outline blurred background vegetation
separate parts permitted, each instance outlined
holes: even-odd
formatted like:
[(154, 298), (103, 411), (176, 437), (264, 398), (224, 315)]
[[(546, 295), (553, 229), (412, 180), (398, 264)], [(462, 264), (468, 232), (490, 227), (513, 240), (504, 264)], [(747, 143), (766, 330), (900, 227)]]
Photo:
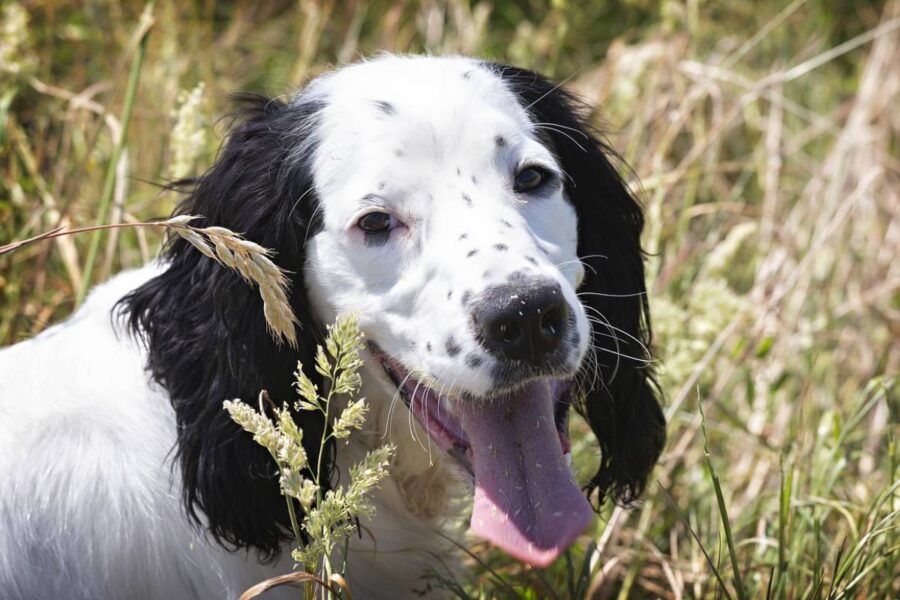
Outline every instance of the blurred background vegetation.
[[(207, 168), (227, 129), (228, 93), (239, 90), (285, 95), (326, 69), (383, 51), (473, 54), (540, 70), (566, 84), (596, 110), (592, 118), (631, 167), (626, 175), (644, 199), (649, 220), (645, 233), (659, 377), (666, 394), (669, 443), (641, 505), (630, 510), (608, 507), (576, 547), (546, 571), (529, 570), (472, 540), (471, 577), (453, 582), (436, 572), (431, 585), (451, 588), (462, 598), (897, 598), (900, 594), (899, 401), (894, 381), (900, 362), (900, 2), (671, 0), (493, 0), (355, 1), (291, 0), (174, 2), (0, 0), (0, 245), (55, 228), (146, 220), (167, 215), (175, 199), (160, 192), (159, 184)], [(120, 229), (101, 234), (58, 238), (0, 256), (0, 345), (26, 338), (70, 313), (87, 284), (152, 259), (162, 240), (154, 230)], [(591, 469), (590, 439), (581, 423), (573, 423), (576, 461), (583, 474)]]

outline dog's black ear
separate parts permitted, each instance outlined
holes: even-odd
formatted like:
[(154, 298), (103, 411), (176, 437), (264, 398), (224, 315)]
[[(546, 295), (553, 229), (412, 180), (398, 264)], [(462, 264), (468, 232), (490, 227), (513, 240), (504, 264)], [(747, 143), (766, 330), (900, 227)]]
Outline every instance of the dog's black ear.
[(607, 495), (622, 503), (631, 502), (640, 495), (665, 443), (665, 421), (657, 397), (658, 393), (650, 365), (651, 331), (640, 236), (643, 225), (642, 209), (610, 161), (618, 159), (585, 122), (583, 106), (571, 95), (542, 76), (530, 71), (503, 65), (490, 65), (491, 70), (501, 77), (551, 146), (566, 174), (565, 190), (578, 215), (578, 254), (586, 270), (585, 280), (579, 289), (579, 296), (592, 322), (592, 340), (598, 366), (598, 376), (587, 370), (579, 380), (588, 382), (590, 389), (582, 390), (586, 400), (579, 409), (590, 424), (599, 441), (602, 456), (599, 469), (588, 485), (588, 493), (598, 488), (600, 503)]
[[(206, 526), (217, 541), (236, 548), (257, 548), (264, 557), (275, 557), (289, 527), (289, 518), (278, 485), (276, 465), (267, 452), (233, 422), (222, 406), (224, 400), (238, 398), (253, 404), (263, 388), (277, 404), (294, 402), (293, 373), (299, 360), (311, 368), (320, 330), (311, 313), (304, 285), (305, 242), (320, 229), (315, 217), (317, 204), (310, 169), (319, 104), (298, 101), (288, 104), (261, 96), (241, 95), (235, 125), (214, 166), (199, 178), (174, 184), (190, 193), (175, 212), (202, 216), (191, 225), (225, 227), (274, 252), (273, 260), (291, 276), (290, 302), (299, 321), (298, 348), (277, 343), (267, 330), (259, 292), (231, 270), (211, 260), (180, 238), (171, 238), (161, 258), (163, 272), (121, 300), (119, 307), (134, 334), (147, 344), (149, 372), (171, 397), (177, 422), (177, 457), (182, 471), (184, 501), (189, 513), (197, 522)], [(323, 421), (316, 412), (303, 411), (297, 418), (306, 435), (311, 464), (315, 464)], [(316, 380), (312, 367), (307, 375)]]

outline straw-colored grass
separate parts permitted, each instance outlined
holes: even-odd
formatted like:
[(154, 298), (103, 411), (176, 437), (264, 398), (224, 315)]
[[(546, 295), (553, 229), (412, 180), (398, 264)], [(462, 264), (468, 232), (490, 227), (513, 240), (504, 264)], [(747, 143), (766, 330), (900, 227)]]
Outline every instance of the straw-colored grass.
[[(414, 2), (306, 0), (192, 4), (157, 0), (151, 26), (141, 20), (142, 6), (116, 1), (90, 5), (53, 1), (26, 6), (4, 1), (0, 67), (0, 245), (56, 228), (96, 225), (108, 180), (109, 210), (103, 223), (139, 223), (166, 216), (176, 201), (149, 183), (208, 167), (224, 128), (214, 118), (229, 111), (223, 95), (241, 89), (282, 95), (322, 71), (378, 50), (472, 53), (546, 71), (598, 108), (595, 118), (631, 168), (626, 174), (644, 198), (654, 340), (669, 426), (669, 442), (641, 504), (630, 510), (608, 507), (573, 550), (544, 572), (532, 571), (472, 540), (472, 577), (462, 581), (433, 580), (467, 598), (891, 598), (900, 596), (899, 398), (894, 382), (900, 360), (900, 2), (841, 3), (624, 0), (605, 2), (536, 2), (441, 0)], [(33, 334), (70, 313), (78, 291), (115, 271), (151, 260), (162, 239), (150, 227), (105, 230), (92, 261), (89, 236), (64, 236), (0, 256), (0, 343), (10, 343)], [(592, 469), (591, 439), (577, 420), (572, 426), (577, 465), (584, 475)], [(126, 133), (123, 126), (129, 83), (143, 40), (146, 44)]]

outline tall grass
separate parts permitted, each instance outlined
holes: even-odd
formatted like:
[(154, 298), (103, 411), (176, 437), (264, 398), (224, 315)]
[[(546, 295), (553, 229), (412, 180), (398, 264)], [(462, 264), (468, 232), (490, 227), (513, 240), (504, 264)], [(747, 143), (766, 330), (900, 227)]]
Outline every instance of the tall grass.
[[(154, 187), (188, 159), (197, 172), (210, 162), (223, 129), (213, 118), (228, 111), (223, 94), (240, 89), (282, 94), (328, 68), (378, 50), (473, 53), (540, 69), (562, 80), (599, 111), (594, 117), (631, 168), (626, 173), (646, 203), (649, 282), (659, 374), (665, 393), (670, 441), (641, 505), (630, 510), (608, 507), (578, 545), (545, 572), (530, 571), (473, 540), (469, 547), (473, 574), (464, 581), (433, 580), (468, 598), (890, 598), (900, 596), (898, 394), (894, 381), (900, 362), (900, 157), (900, 3), (754, 2), (629, 0), (585, 3), (442, 0), (397, 3), (314, 0), (190, 4), (164, 0), (153, 5), (153, 29), (140, 28), (142, 5), (114, 1), (103, 3), (4, 4), (0, 31), (0, 245), (60, 226), (139, 222), (166, 215), (174, 200)], [(69, 313), (81, 288), (152, 257), (161, 239), (149, 228), (112, 229), (92, 260), (87, 237), (62, 237), (0, 257), (0, 343), (10, 343), (33, 334)], [(591, 472), (591, 442), (583, 423), (574, 422), (573, 439), (579, 470)], [(139, 40), (146, 44), (126, 132), (124, 118)], [(216, 136), (190, 134), (215, 125)], [(111, 208), (104, 219), (100, 204), (108, 195)]]

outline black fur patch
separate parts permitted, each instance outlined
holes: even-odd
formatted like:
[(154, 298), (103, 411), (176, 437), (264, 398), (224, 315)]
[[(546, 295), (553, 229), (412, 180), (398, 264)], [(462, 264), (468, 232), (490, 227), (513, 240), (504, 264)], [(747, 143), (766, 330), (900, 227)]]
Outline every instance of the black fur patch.
[(471, 368), (476, 368), (480, 366), (483, 362), (483, 357), (473, 353), (471, 353), (466, 356), (465, 363)]
[(445, 343), (445, 347), (446, 351), (449, 356), (454, 357), (461, 352), (461, 348), (456, 342), (452, 336), (448, 337)]
[(397, 111), (395, 106), (391, 103), (386, 101), (378, 100), (374, 102), (375, 106), (383, 113), (391, 116), (396, 115)]
[[(302, 101), (289, 104), (257, 95), (237, 95), (240, 123), (233, 129), (214, 166), (203, 177), (176, 182), (172, 187), (189, 193), (174, 213), (204, 216), (192, 224), (222, 226), (241, 233), (250, 240), (275, 251), (273, 260), (292, 275), (290, 303), (302, 326), (297, 349), (275, 342), (268, 332), (258, 291), (229, 269), (206, 257), (181, 238), (171, 237), (162, 255), (169, 268), (123, 298), (116, 310), (148, 348), (148, 368), (154, 379), (169, 392), (177, 422), (177, 457), (182, 478), (183, 498), (188, 514), (225, 546), (257, 549), (263, 559), (276, 557), (284, 541), (291, 538), (288, 513), (278, 485), (277, 467), (270, 455), (233, 421), (222, 407), (223, 400), (238, 398), (253, 404), (264, 388), (277, 403), (294, 400), (293, 375), (298, 361), (314, 366), (315, 346), (322, 338), (321, 324), (314, 320), (305, 291), (305, 243), (321, 229), (310, 169), (311, 149), (305, 141), (315, 128), (321, 105)], [(311, 464), (315, 464), (324, 421), (316, 412), (302, 411), (294, 417), (305, 432)], [(333, 446), (326, 447), (323, 461), (326, 477), (331, 472)], [(321, 377), (311, 368), (307, 375), (321, 386)]]

